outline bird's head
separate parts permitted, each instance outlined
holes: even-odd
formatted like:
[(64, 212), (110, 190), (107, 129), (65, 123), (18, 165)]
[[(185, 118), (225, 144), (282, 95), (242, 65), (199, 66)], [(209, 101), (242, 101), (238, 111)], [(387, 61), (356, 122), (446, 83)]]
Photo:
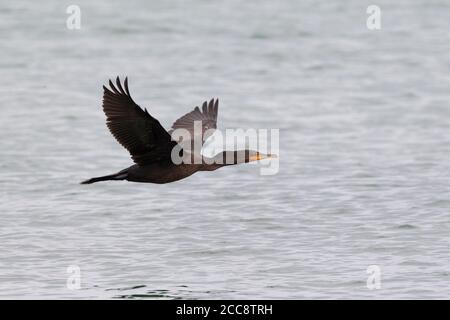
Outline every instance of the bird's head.
[(277, 158), (277, 155), (273, 154), (265, 154), (257, 151), (251, 150), (239, 150), (237, 151), (224, 151), (220, 154), (219, 154), (214, 158), (218, 161), (217, 163), (228, 165), (244, 163), (252, 162), (266, 159)]

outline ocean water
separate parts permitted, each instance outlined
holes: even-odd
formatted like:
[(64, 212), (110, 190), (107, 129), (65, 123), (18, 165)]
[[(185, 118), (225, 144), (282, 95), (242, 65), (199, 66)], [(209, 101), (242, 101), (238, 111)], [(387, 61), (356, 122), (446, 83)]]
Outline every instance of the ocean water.
[[(75, 299), (141, 298), (184, 299), (335, 299), (450, 298), (450, 106), (450, 3), (446, 1), (376, 1), (381, 10), (381, 30), (369, 30), (366, 26), (368, 2), (360, 1), (157, 1), (56, 1), (0, 3), (0, 298)], [(101, 108), (102, 85), (116, 76), (128, 76), (132, 96), (167, 128), (177, 118), (209, 98), (220, 97), (218, 128), (263, 128), (280, 130), (280, 168), (276, 175), (261, 175), (259, 166), (242, 165), (196, 174), (179, 182), (163, 185), (111, 182), (80, 186), (79, 182), (90, 177), (113, 173), (132, 164), (128, 154), (109, 134)], [(66, 28), (67, 7), (75, 3), (81, 8), (81, 30)], [(371, 282), (370, 269), (377, 269), (378, 280)], [(79, 273), (80, 289), (70, 285)]]

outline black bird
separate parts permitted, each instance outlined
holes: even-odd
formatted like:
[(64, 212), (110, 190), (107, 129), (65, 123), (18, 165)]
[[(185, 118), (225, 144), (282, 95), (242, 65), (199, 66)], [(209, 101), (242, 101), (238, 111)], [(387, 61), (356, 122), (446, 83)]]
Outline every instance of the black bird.
[[(163, 184), (179, 180), (187, 177), (198, 171), (212, 171), (224, 166), (254, 161), (277, 156), (263, 154), (252, 150), (224, 151), (211, 158), (202, 156), (200, 152), (192, 151), (192, 146), (199, 135), (194, 136), (194, 121), (201, 121), (200, 143), (203, 143), (212, 133), (216, 128), (218, 109), (218, 99), (203, 103), (201, 111), (198, 106), (192, 111), (175, 121), (169, 134), (162, 126), (159, 121), (151, 116), (146, 109), (142, 109), (132, 100), (128, 87), (128, 81), (126, 77), (123, 88), (118, 76), (115, 87), (111, 80), (109, 81), (110, 89), (104, 86), (103, 105), (103, 110), (106, 115), (108, 128), (117, 141), (128, 150), (135, 164), (114, 174), (92, 178), (80, 183), (87, 184), (109, 180), (122, 180)], [(176, 129), (186, 129), (191, 138), (184, 141), (172, 139), (171, 133)], [(180, 164), (173, 161), (173, 154), (183, 160)]]

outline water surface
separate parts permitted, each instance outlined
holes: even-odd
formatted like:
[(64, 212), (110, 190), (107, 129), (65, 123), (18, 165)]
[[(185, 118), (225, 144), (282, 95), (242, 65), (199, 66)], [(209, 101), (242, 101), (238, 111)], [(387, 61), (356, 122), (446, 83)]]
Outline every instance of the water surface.
[[(382, 14), (382, 30), (373, 31), (366, 29), (366, 3), (356, 0), (334, 3), (327, 1), (129, 1), (125, 2), (77, 1), (82, 13), (81, 30), (67, 30), (65, 10), (70, 3), (51, 0), (37, 3), (5, 2), (0, 7), (0, 155), (0, 298), (83, 298), (242, 299), (347, 298), (450, 298), (449, 211), (450, 129), (450, 38), (449, 3), (445, 1), (378, 1)], [(119, 182), (79, 185), (80, 180), (117, 171), (132, 164), (128, 154), (108, 133), (101, 108), (102, 84), (115, 75), (128, 76), (133, 97), (168, 128), (175, 119), (207, 99), (220, 97), (219, 128), (280, 128), (280, 172), (274, 176), (260, 176), (258, 166), (227, 167), (213, 173), (205, 172), (172, 184), (159, 185)], [(381, 290), (368, 290), (366, 268), (372, 264), (381, 267)], [(66, 286), (70, 264), (81, 268), (81, 290), (69, 290)]]

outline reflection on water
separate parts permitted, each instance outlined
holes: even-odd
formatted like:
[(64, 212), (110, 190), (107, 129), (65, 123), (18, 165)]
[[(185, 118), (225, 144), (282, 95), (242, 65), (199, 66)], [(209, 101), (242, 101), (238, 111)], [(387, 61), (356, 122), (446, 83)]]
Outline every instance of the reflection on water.
[(182, 299), (182, 296), (178, 296), (177, 294), (168, 293), (170, 292), (167, 290), (151, 290), (144, 293), (138, 294), (131, 294), (133, 293), (114, 296), (114, 298), (127, 299), (156, 299), (160, 298), (169, 299)]
[(233, 290), (207, 290), (203, 292), (196, 292), (195, 290), (191, 290), (186, 286), (182, 285), (170, 290), (163, 289), (159, 289), (149, 290), (146, 285), (140, 285), (138, 286), (130, 287), (126, 288), (110, 289), (105, 289), (108, 291), (127, 291), (122, 294), (115, 295), (113, 298), (122, 299), (169, 299), (173, 300), (186, 299), (203, 299), (220, 297), (222, 295), (226, 292), (228, 294), (233, 294)]

